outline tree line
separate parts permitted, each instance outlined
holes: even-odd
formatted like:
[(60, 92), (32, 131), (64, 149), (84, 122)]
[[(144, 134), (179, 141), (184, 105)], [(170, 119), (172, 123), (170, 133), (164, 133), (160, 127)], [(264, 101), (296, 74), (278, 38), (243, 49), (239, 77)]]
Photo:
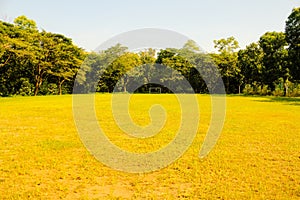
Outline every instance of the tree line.
[(70, 93), (72, 90), (72, 81), (85, 56), (83, 49), (79, 48), (72, 43), (72, 40), (62, 35), (38, 30), (36, 23), (24, 16), (20, 16), (15, 19), (13, 24), (0, 21), (0, 96), (21, 95), (37, 95)]
[[(189, 41), (180, 49), (169, 48), (156, 50), (148, 49), (137, 52), (130, 52), (127, 47), (118, 44), (100, 52), (87, 52), (73, 44), (72, 40), (62, 35), (38, 30), (36, 23), (25, 16), (18, 17), (11, 23), (0, 21), (0, 96), (64, 94), (72, 93), (74, 85), (83, 92), (89, 92), (93, 91), (106, 92), (120, 91), (125, 92), (148, 92), (151, 86), (151, 80), (158, 78), (166, 85), (172, 85), (184, 91), (181, 82), (183, 77), (188, 81), (196, 93), (207, 93), (217, 86), (217, 82), (211, 76), (213, 68), (208, 66), (217, 65), (227, 93), (232, 94), (242, 93), (252, 95), (300, 96), (300, 8), (294, 8), (286, 21), (285, 32), (268, 32), (261, 36), (259, 41), (250, 44), (244, 49), (240, 49), (237, 40), (233, 37), (216, 40), (214, 42), (217, 53), (202, 53), (194, 41)], [(175, 69), (178, 73), (165, 69), (157, 70), (156, 65), (167, 66)], [(145, 83), (134, 91), (129, 90), (138, 83)], [(162, 92), (173, 92), (166, 87), (162, 87)], [(203, 69), (200, 74), (197, 66)]]

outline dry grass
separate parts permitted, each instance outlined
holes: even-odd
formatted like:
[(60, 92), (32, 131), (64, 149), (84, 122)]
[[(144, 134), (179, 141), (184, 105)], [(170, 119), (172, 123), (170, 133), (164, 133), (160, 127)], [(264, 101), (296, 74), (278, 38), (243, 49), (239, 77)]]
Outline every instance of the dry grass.
[[(210, 96), (198, 95), (201, 109), (201, 118), (199, 132), (192, 146), (181, 158), (171, 165), (161, 170), (152, 173), (140, 174), (131, 174), (115, 171), (95, 160), (93, 156), (89, 154), (79, 139), (73, 120), (72, 111), (72, 96), (65, 96), (0, 98), (0, 199), (154, 199), (283, 199), (300, 199), (300, 99), (244, 97), (232, 96), (227, 97), (227, 117), (223, 132), (218, 143), (210, 154), (203, 160), (198, 159), (198, 153), (209, 124), (210, 114)], [(155, 150), (168, 143), (171, 139), (178, 125), (179, 108), (175, 98), (171, 95), (135, 95), (132, 100), (131, 113), (134, 120), (143, 126), (150, 120), (147, 112), (150, 104), (157, 102), (165, 105), (169, 117), (162, 132), (154, 137), (143, 141), (129, 139), (114, 125), (109, 107), (111, 95), (107, 94), (98, 94), (97, 99), (97, 115), (102, 126), (111, 140), (123, 148), (132, 151), (144, 152)]]

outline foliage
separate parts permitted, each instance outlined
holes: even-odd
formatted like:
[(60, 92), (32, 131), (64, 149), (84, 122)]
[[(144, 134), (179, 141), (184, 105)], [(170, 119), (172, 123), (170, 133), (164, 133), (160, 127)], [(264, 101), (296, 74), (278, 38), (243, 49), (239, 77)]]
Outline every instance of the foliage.
[(33, 86), (30, 82), (28, 78), (21, 78), (20, 81), (20, 85), (19, 89), (20, 88), (17, 94), (24, 96), (31, 96), (33, 93)]
[(293, 84), (293, 85), (290, 89), (290, 91), (289, 96), (292, 97), (300, 97), (300, 84)]
[[(62, 94), (63, 83), (69, 81), (71, 83), (84, 57), (83, 50), (72, 44), (72, 40), (62, 35), (50, 33), (43, 31), (39, 32), (35, 22), (29, 19), (24, 16), (20, 16), (15, 19), (13, 24), (0, 21), (0, 89), (1, 96), (6, 96), (15, 94), (28, 95), (49, 94), (44, 92), (39, 92), (40, 88), (45, 81), (49, 84), (49, 88), (54, 87), (50, 84), (56, 84), (58, 89), (56, 94)], [(30, 91), (24, 91), (25, 83), (31, 87)], [(32, 93), (31, 89), (32, 84), (34, 88)], [(47, 85), (43, 87), (48, 87)]]
[[(259, 41), (247, 45), (245, 49), (239, 49), (239, 43), (234, 37), (222, 38), (213, 42), (218, 53), (203, 53), (194, 40), (188, 40), (180, 49), (170, 48), (157, 50), (149, 49), (138, 52), (129, 52), (127, 47), (117, 44), (99, 52), (87, 52), (73, 44), (72, 40), (62, 35), (38, 30), (36, 22), (24, 16), (20, 16), (15, 19), (13, 24), (0, 21), (0, 96), (62, 94), (71, 93), (110, 92), (117, 91), (126, 92), (134, 85), (143, 84), (136, 92), (147, 92), (152, 85), (151, 81), (154, 77), (158, 77), (167, 85), (178, 88), (184, 78), (188, 81), (196, 93), (209, 93), (219, 86), (216, 80), (211, 78), (211, 74), (216, 74), (212, 66), (217, 65), (227, 93), (240, 93), (260, 95), (298, 96), (297, 88), (300, 81), (300, 24), (300, 8), (295, 8), (289, 16), (286, 23), (285, 33), (279, 32), (267, 32), (260, 37)], [(166, 66), (174, 70), (164, 70), (157, 74), (154, 69), (159, 65)], [(171, 92), (168, 88), (162, 88), (162, 93)], [(73, 85), (76, 85), (77, 91), (73, 91)]]
[(262, 67), (263, 51), (257, 43), (251, 43), (250, 45), (246, 46), (246, 49), (240, 50), (238, 53), (238, 64), (241, 71), (242, 81), (245, 84), (250, 84), (254, 82), (262, 83)]
[(287, 43), (289, 44), (288, 50), (289, 52), (289, 69), (290, 67), (292, 77), (296, 80), (300, 80), (300, 7), (296, 8), (294, 8), (292, 12), (289, 16), (286, 22), (286, 26), (285, 30)]
[[(218, 50), (219, 54), (212, 54), (212, 56), (216, 64), (219, 68), (223, 79), (225, 83), (226, 91), (226, 93), (237, 93), (239, 89), (238, 88), (240, 85), (242, 78), (240, 73), (240, 69), (238, 63), (238, 55), (236, 51), (239, 47), (239, 45), (237, 41), (234, 37), (230, 37), (226, 39), (214, 40), (215, 48)], [(234, 86), (238, 85), (238, 87)]]
[[(285, 34), (281, 32), (268, 32), (261, 36), (261, 37), (259, 41), (259, 44), (262, 49), (264, 54), (262, 60), (263, 64), (262, 68), (262, 74), (263, 80), (262, 78), (263, 83), (271, 86), (274, 82), (280, 78), (287, 78), (289, 77), (285, 77), (285, 75), (287, 71), (287, 58), (288, 52), (286, 48), (287, 43), (285, 39)], [(272, 89), (274, 89), (273, 86)]]
[(246, 84), (243, 90), (243, 94), (248, 95), (259, 95), (263, 96), (272, 94), (271, 93), (271, 90), (270, 90), (268, 85), (261, 85), (256, 82), (251, 83), (253, 84)]

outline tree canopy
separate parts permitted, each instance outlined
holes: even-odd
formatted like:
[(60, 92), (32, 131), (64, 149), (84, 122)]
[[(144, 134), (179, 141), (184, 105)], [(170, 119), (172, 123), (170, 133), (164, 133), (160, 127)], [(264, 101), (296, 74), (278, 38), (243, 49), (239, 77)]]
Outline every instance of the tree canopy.
[[(18, 16), (12, 24), (0, 20), (0, 96), (23, 95), (40, 95), (72, 93), (74, 83), (84, 93), (93, 91), (102, 92), (112, 92), (116, 90), (128, 93), (128, 88), (138, 82), (142, 82), (145, 85), (137, 89), (138, 92), (147, 92), (151, 86), (151, 80), (156, 76), (169, 84), (175, 84), (184, 78), (189, 82), (196, 93), (208, 93), (208, 88), (212, 88), (214, 84), (213, 80), (208, 83), (203, 80), (211, 73), (207, 67), (213, 63), (217, 65), (224, 83), (227, 93), (237, 93), (271, 95), (300, 96), (300, 8), (294, 8), (287, 19), (285, 32), (268, 32), (262, 35), (259, 40), (248, 45), (244, 49), (240, 49), (238, 41), (234, 37), (222, 38), (214, 41), (216, 53), (204, 53), (193, 40), (189, 40), (179, 49), (171, 48), (156, 50), (150, 48), (139, 52), (131, 52), (121, 44), (117, 44), (105, 50), (98, 52), (87, 52), (75, 45), (71, 39), (61, 34), (53, 33), (38, 29), (34, 20), (29, 19), (25, 16)], [(169, 70), (164, 70), (159, 74), (154, 70), (157, 65), (167, 66), (178, 72), (168, 77)], [(162, 88), (162, 92), (172, 92), (166, 88)], [(197, 69), (199, 66), (202, 67), (201, 75)]]

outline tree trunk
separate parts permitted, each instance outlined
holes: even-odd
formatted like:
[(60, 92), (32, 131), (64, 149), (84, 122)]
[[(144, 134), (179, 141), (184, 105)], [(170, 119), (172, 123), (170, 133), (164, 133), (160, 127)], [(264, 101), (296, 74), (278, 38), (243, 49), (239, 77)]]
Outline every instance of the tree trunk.
[(39, 89), (40, 86), (42, 82), (42, 77), (37, 75), (36, 78), (35, 88), (34, 92), (34, 96), (37, 96)]
[(61, 95), (62, 95), (62, 84), (60, 82), (58, 85), (58, 94)]
[(228, 95), (229, 93), (229, 87), (230, 83), (229, 78), (227, 75), (226, 82), (226, 86), (225, 90)]
[(285, 86), (284, 91), (284, 96), (288, 96), (289, 95), (288, 92), (289, 86), (289, 82), (288, 77), (284, 84), (284, 88)]
[(125, 74), (124, 79), (123, 92), (126, 93), (127, 91), (127, 86), (128, 82), (127, 75), (126, 76)]
[(36, 80), (34, 94), (34, 96), (37, 96), (38, 91), (39, 87), (39, 84), (37, 80)]
[(40, 65), (38, 65), (37, 74), (36, 76), (35, 74), (35, 78), (36, 82), (35, 85), (34, 96), (37, 96), (39, 89), (40, 86), (42, 82), (42, 76), (43, 72), (42, 74), (41, 71)]
[(58, 83), (58, 94), (61, 95), (62, 95), (62, 84), (64, 83), (65, 79), (61, 80), (59, 76)]

